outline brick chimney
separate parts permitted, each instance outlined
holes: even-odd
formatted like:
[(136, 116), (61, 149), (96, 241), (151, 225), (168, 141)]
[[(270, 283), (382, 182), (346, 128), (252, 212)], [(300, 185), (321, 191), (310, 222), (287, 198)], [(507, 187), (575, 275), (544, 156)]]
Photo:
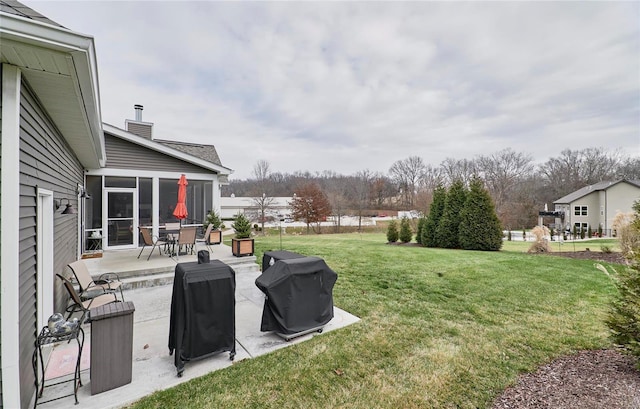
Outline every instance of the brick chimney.
[(150, 140), (153, 140), (153, 123), (147, 122), (142, 122), (142, 116), (143, 106), (139, 104), (134, 104), (135, 116), (135, 120), (126, 120), (125, 123), (126, 130), (131, 133)]

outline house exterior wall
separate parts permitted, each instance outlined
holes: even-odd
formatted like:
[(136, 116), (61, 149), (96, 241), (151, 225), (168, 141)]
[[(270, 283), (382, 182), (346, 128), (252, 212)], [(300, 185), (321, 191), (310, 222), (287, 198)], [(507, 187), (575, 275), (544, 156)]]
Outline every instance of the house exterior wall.
[(640, 200), (640, 188), (626, 182), (622, 182), (614, 185), (605, 191), (606, 195), (606, 205), (604, 211), (606, 215), (606, 229), (611, 229), (612, 222), (618, 212), (627, 212), (632, 211), (633, 202)]
[[(587, 224), (593, 229), (597, 229), (599, 216), (599, 192), (593, 192), (571, 203), (569, 210), (571, 221), (570, 225), (572, 230), (575, 223)], [(581, 210), (579, 215), (576, 215), (575, 207), (582, 209), (585, 205), (587, 208), (587, 215), (583, 215)]]
[(134, 169), (156, 171), (165, 171), (181, 173), (203, 173), (203, 169), (200, 167), (167, 155), (163, 154), (115, 137), (105, 133), (105, 147), (107, 160), (106, 164), (106, 168)]
[[(53, 191), (55, 200), (66, 198), (77, 208), (76, 188), (83, 179), (83, 168), (42, 107), (37, 98), (23, 80), (21, 93), (20, 110), (20, 161), (19, 180), (20, 188), (19, 229), (19, 321), (20, 357), (20, 400), (23, 407), (27, 407), (34, 393), (34, 378), (31, 362), (34, 342), (39, 330), (36, 323), (37, 309), (36, 295), (37, 281), (37, 239), (36, 235), (37, 199), (37, 187)], [(77, 259), (77, 215), (62, 215), (59, 211), (54, 213), (54, 260), (53, 273), (62, 272), (67, 264)], [(67, 299), (62, 286), (54, 279), (54, 311), (64, 312)]]

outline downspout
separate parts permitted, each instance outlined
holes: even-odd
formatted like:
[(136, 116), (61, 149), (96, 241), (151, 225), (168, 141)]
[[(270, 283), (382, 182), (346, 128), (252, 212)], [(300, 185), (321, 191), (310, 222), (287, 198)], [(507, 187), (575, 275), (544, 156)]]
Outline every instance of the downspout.
[(604, 230), (606, 233), (607, 229), (608, 209), (607, 202), (608, 201), (607, 196), (607, 189), (605, 189), (604, 192), (605, 199), (604, 202)]

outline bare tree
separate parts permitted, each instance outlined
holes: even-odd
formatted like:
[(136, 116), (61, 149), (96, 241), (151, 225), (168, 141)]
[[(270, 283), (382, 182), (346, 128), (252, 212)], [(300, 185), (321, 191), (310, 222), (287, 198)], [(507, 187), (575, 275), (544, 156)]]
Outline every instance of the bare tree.
[(503, 218), (505, 213), (512, 207), (510, 201), (516, 187), (520, 183), (530, 176), (534, 169), (531, 156), (522, 153), (518, 153), (508, 148), (490, 155), (484, 156), (479, 156), (475, 162), (475, 168), (478, 173), (478, 176), (482, 179), (492, 198), (499, 218), (504, 222)]
[(371, 187), (371, 204), (375, 207), (380, 208), (386, 205), (389, 205), (389, 200), (398, 194), (398, 189), (389, 178), (380, 173), (377, 173), (372, 176)]
[(422, 159), (417, 156), (410, 156), (408, 158), (394, 162), (389, 171), (391, 177), (397, 184), (402, 191), (402, 200), (401, 205), (407, 209), (413, 208), (419, 182), (423, 175), (426, 167)]
[(264, 226), (266, 221), (276, 216), (274, 213), (273, 206), (275, 202), (275, 198), (266, 195), (264, 193), (260, 196), (256, 196), (251, 198), (252, 202), (256, 207), (255, 214), (256, 218), (259, 222), (261, 226), (262, 230), (261, 230), (264, 235)]
[(616, 179), (640, 180), (640, 157), (633, 158), (626, 158), (616, 171)]
[(467, 186), (474, 175), (476, 175), (476, 165), (475, 160), (447, 158), (440, 165), (442, 175), (445, 185), (449, 185), (458, 180), (462, 181), (465, 186)]
[(253, 168), (253, 172), (256, 182), (255, 188), (253, 190), (252, 201), (257, 209), (257, 218), (261, 225), (262, 234), (264, 234), (264, 225), (268, 218), (271, 217), (271, 209), (275, 201), (271, 189), (273, 185), (270, 178), (270, 165), (268, 161), (264, 160), (258, 160)]
[(352, 205), (358, 217), (358, 230), (361, 230), (362, 224), (363, 211), (369, 207), (371, 194), (371, 187), (374, 176), (372, 172), (368, 170), (358, 171), (355, 176), (351, 180), (351, 184), (350, 188), (352, 201)]
[(338, 175), (335, 175), (324, 180), (324, 191), (332, 209), (332, 214), (335, 221), (336, 232), (340, 233), (341, 223), (341, 217), (346, 214), (349, 201), (347, 195), (347, 187), (349, 179), (350, 178)]
[(620, 150), (610, 152), (603, 148), (588, 148), (580, 150), (564, 149), (558, 157), (553, 157), (539, 167), (539, 173), (554, 196), (558, 198), (588, 185), (602, 181), (615, 179), (617, 171), (624, 162)]
[(253, 175), (256, 180), (260, 182), (264, 182), (264, 181), (268, 180), (271, 173), (270, 168), (270, 163), (265, 160), (258, 160), (253, 168)]

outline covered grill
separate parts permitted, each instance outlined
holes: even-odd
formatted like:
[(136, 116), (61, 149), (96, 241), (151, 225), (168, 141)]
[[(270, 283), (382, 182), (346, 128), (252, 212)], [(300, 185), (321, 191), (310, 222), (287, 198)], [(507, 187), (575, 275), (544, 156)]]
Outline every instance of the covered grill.
[(279, 259), (264, 271), (255, 281), (256, 286), (266, 295), (261, 325), (261, 331), (274, 331), (287, 339), (316, 330), (320, 331), (333, 317), (333, 307), (332, 290), (338, 276), (320, 257), (302, 257)]
[(176, 265), (171, 305), (169, 339), (168, 343), (170, 354), (175, 352), (175, 366), (180, 377), (184, 369), (185, 362), (225, 351), (230, 351), (230, 360), (235, 358), (235, 271), (226, 264), (218, 260), (214, 260), (209, 263), (180, 263)]

